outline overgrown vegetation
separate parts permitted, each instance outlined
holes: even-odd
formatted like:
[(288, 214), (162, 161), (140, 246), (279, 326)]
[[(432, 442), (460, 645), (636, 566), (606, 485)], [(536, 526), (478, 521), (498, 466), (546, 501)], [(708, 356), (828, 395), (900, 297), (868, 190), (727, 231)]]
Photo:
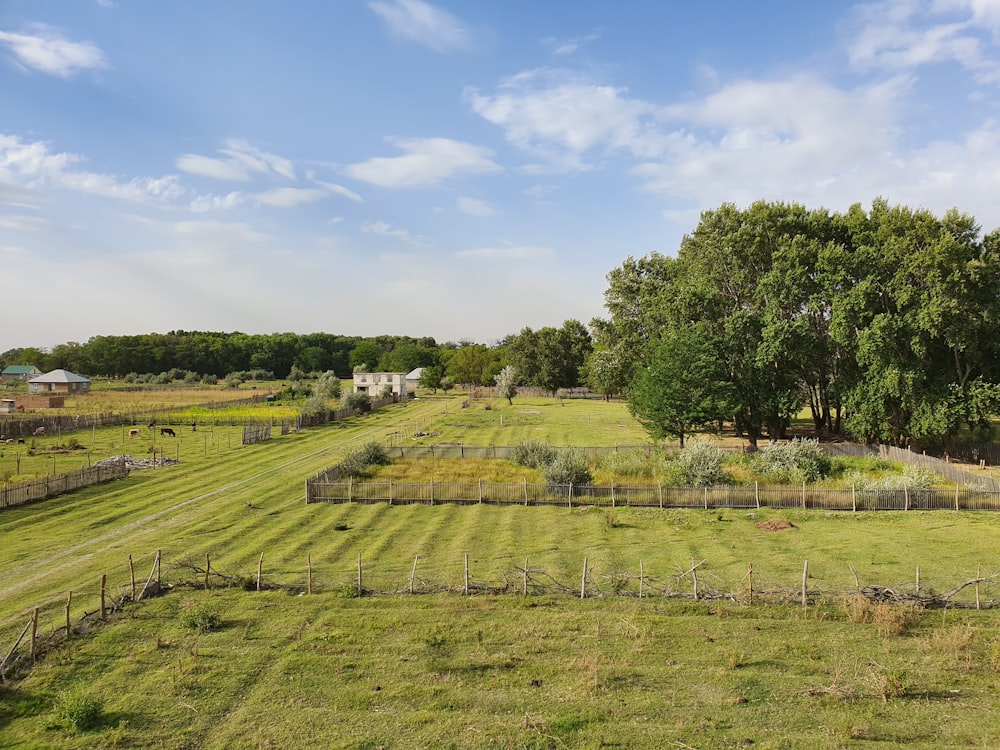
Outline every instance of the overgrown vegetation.
[(356, 478), (368, 475), (371, 467), (389, 464), (389, 458), (384, 448), (377, 442), (369, 441), (360, 448), (347, 452), (338, 464), (342, 475)]

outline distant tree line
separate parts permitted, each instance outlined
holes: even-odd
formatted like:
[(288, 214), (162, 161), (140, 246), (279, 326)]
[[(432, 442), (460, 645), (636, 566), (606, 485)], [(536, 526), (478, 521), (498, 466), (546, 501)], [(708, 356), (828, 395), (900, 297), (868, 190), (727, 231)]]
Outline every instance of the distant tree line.
[(940, 219), (928, 211), (890, 205), (880, 198), (867, 211), (857, 204), (842, 214), (785, 203), (758, 202), (742, 210), (730, 204), (703, 213), (697, 228), (683, 239), (675, 258), (653, 253), (637, 259), (632, 256), (609, 274), (605, 297), (609, 318), (592, 321), (597, 346), (588, 364), (591, 381), (606, 390), (627, 391), (632, 410), (655, 437), (682, 437), (690, 429), (730, 422), (753, 445), (762, 437), (783, 438), (794, 415), (807, 405), (818, 432), (847, 433), (860, 440), (898, 444), (947, 445), (963, 434), (975, 440), (990, 439), (1000, 400), (1000, 229), (983, 236), (974, 218), (953, 209)]
[(568, 321), (560, 328), (525, 329), (492, 345), (463, 341), (440, 344), (430, 337), (389, 336), (361, 337), (321, 333), (303, 334), (286, 333), (264, 334), (177, 331), (123, 336), (96, 336), (83, 343), (71, 342), (55, 346), (50, 352), (37, 348), (17, 348), (0, 353), (0, 367), (15, 364), (33, 364), (44, 371), (61, 368), (93, 377), (113, 377), (136, 383), (203, 382), (214, 383), (224, 379), (232, 383), (271, 378), (298, 380), (305, 375), (332, 372), (345, 379), (357, 370), (407, 373), (419, 367), (427, 370), (420, 385), (432, 389), (463, 385), (493, 385), (495, 377), (514, 358), (520, 385), (535, 385), (552, 391), (582, 385), (582, 367), (590, 348), (590, 333), (579, 321)]

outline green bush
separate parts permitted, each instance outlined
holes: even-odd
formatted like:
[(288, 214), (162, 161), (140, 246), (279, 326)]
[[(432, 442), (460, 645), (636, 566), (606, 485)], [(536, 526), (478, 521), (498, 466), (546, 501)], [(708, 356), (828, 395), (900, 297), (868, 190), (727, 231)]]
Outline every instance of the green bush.
[(78, 688), (61, 694), (56, 699), (56, 712), (59, 719), (64, 725), (77, 732), (83, 732), (95, 727), (100, 723), (103, 712), (103, 703), (100, 699), (90, 695)]
[(592, 483), (592, 476), (586, 456), (581, 450), (567, 449), (558, 453), (553, 461), (542, 469), (543, 476), (548, 483), (555, 484), (564, 484), (584, 485)]
[(221, 617), (213, 608), (206, 604), (202, 603), (197, 603), (183, 609), (180, 614), (180, 622), (188, 629), (203, 633), (217, 630), (221, 627), (222, 623)]
[(725, 483), (724, 465), (727, 455), (710, 440), (696, 437), (688, 440), (685, 447), (667, 460), (664, 470), (668, 484), (683, 486), (709, 486)]
[(753, 456), (750, 461), (752, 468), (770, 482), (783, 484), (804, 482), (813, 483), (829, 475), (832, 467), (832, 459), (820, 448), (818, 440), (795, 440), (782, 444), (772, 444), (765, 447)]
[(389, 463), (389, 458), (384, 448), (376, 442), (370, 442), (356, 450), (348, 452), (340, 461), (339, 468), (342, 475), (352, 477), (358, 477), (367, 475), (371, 466), (376, 465), (385, 465)]
[(353, 391), (343, 394), (341, 401), (341, 408), (352, 409), (364, 413), (371, 411), (371, 399), (367, 393), (360, 391)]
[(556, 459), (557, 451), (554, 446), (538, 440), (523, 441), (512, 449), (511, 460), (519, 465), (536, 469), (541, 469), (550, 464)]

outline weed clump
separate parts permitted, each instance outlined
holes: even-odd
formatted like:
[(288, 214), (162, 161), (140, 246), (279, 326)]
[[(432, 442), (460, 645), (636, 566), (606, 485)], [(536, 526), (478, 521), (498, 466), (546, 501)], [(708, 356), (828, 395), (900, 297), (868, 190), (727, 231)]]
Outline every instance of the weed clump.
[(185, 608), (180, 614), (180, 621), (184, 627), (202, 633), (215, 631), (221, 628), (222, 620), (219, 614), (211, 607), (202, 603), (196, 603)]
[(566, 484), (584, 485), (592, 483), (592, 476), (586, 456), (583, 452), (576, 450), (563, 450), (551, 462), (541, 470), (546, 481), (552, 484)]
[(726, 454), (710, 440), (701, 438), (692, 438), (687, 442), (686, 446), (665, 462), (664, 471), (667, 483), (679, 486), (708, 486), (725, 483), (726, 478), (724, 470)]
[(102, 700), (89, 694), (78, 688), (73, 690), (62, 693), (57, 697), (55, 706), (57, 718), (66, 727), (76, 732), (84, 732), (97, 726), (101, 721), (104, 708)]
[(890, 602), (874, 602), (860, 594), (852, 594), (844, 599), (844, 609), (849, 621), (855, 624), (873, 624), (881, 637), (891, 637), (905, 635), (919, 623), (923, 608), (919, 603), (913, 602), (894, 603)]

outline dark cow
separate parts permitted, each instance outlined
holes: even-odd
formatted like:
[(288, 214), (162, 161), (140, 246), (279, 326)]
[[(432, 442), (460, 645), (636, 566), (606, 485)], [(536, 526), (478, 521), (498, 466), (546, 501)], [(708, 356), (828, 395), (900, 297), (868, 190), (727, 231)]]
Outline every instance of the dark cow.
[(162, 427), (164, 428), (160, 428), (160, 435), (167, 435), (173, 437), (177, 437), (175, 432), (172, 428), (166, 427)]

